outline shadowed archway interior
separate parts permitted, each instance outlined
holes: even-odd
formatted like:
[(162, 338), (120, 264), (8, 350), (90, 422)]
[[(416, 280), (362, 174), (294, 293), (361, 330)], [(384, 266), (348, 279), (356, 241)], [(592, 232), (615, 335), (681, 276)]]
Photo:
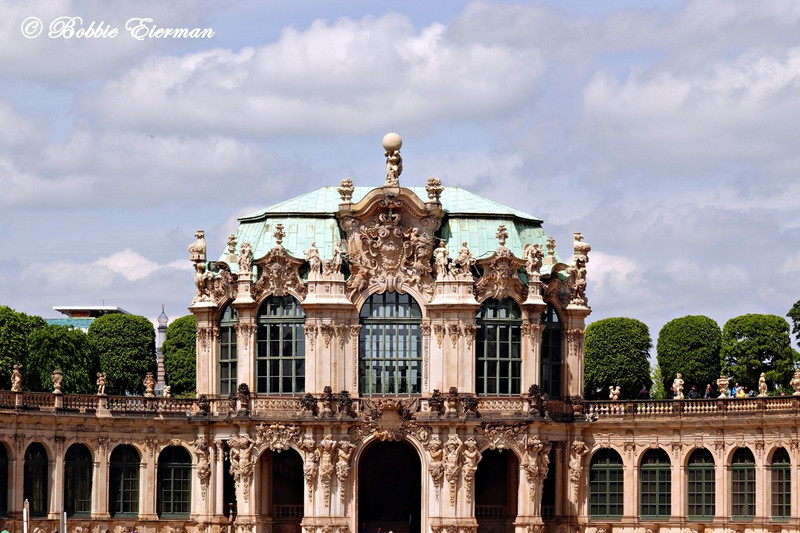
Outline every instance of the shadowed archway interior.
[(359, 471), (358, 516), (359, 529), (364, 525), (369, 533), (374, 532), (380, 526), (384, 532), (403, 533), (420, 533), (421, 481), (421, 463), (416, 451), (406, 442), (377, 442), (367, 449), (361, 459)]

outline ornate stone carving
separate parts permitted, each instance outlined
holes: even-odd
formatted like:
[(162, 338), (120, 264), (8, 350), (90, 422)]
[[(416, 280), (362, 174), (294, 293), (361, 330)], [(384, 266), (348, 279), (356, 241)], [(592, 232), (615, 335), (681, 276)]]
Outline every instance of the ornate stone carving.
[(451, 269), (451, 273), (457, 276), (471, 276), (471, 266), (476, 263), (476, 259), (469, 249), (467, 242), (463, 242), (461, 247)]
[(322, 271), (322, 263), (319, 252), (318, 248), (316, 246), (315, 242), (312, 242), (309, 249), (305, 253), (306, 260), (309, 264), (309, 269), (311, 273), (320, 274)]
[(105, 396), (106, 378), (106, 374), (103, 372), (97, 372), (97, 379), (96, 384), (98, 389), (96, 394), (99, 396)]
[(457, 491), (457, 484), (461, 467), (460, 455), (463, 448), (463, 443), (459, 437), (455, 434), (450, 436), (444, 446), (445, 454), (445, 477), (449, 484), (450, 504), (455, 507)]
[(572, 295), (570, 302), (571, 304), (581, 306), (587, 306), (588, 302), (586, 295), (586, 265), (589, 261), (588, 254), (591, 249), (590, 245), (583, 241), (583, 237), (581, 232), (574, 232), (574, 248), (573, 265), (569, 268), (571, 277)]
[(254, 462), (252, 455), (254, 444), (249, 436), (243, 434), (238, 436), (233, 436), (227, 441), (230, 449), (230, 472), (234, 479), (236, 487), (241, 489), (245, 501), (249, 501), (250, 487), (253, 478)]
[(452, 324), (448, 324), (448, 330), (453, 349), (456, 348), (459, 337), (461, 333), (461, 329), (459, 324), (450, 323)]
[(444, 240), (440, 240), (437, 248), (433, 251), (433, 255), (436, 267), (436, 280), (444, 279), (448, 274), (448, 266), (449, 264), (448, 251)]
[(684, 399), (683, 391), (683, 387), (684, 381), (681, 373), (677, 373), (675, 378), (673, 381), (672, 389), (673, 389), (675, 399)]
[(290, 449), (290, 444), (299, 442), (300, 432), (300, 427), (294, 424), (281, 424), (279, 423), (267, 425), (263, 423), (256, 427), (256, 444), (259, 445), (265, 444), (268, 449), (275, 451), (282, 451)]
[(52, 374), (51, 378), (53, 386), (53, 394), (62, 394), (62, 390), (63, 374), (60, 369), (55, 369)]
[(549, 467), (549, 454), (551, 447), (550, 442), (543, 442), (536, 436), (529, 437), (525, 434), (521, 441), (521, 446), (523, 453), (523, 459), (521, 465), (529, 485), (529, 497), (531, 501), (536, 501), (541, 490), (541, 486), (548, 473)]
[[(428, 233), (412, 225), (403, 223), (401, 215), (393, 210), (403, 206), (402, 202), (388, 199), (385, 202), (387, 208), (380, 211), (377, 216), (360, 226), (357, 244), (351, 242), (350, 254), (352, 275), (347, 284), (349, 296), (352, 300), (357, 293), (368, 287), (371, 292), (405, 292), (407, 287), (415, 287), (430, 298), (433, 293), (433, 283), (430, 263), (432, 239)], [(353, 246), (360, 248), (360, 253), (354, 253)]]
[(383, 187), (399, 187), (399, 177), (403, 169), (402, 162), (402, 158), (400, 154), (400, 149), (402, 146), (402, 139), (397, 133), (387, 133), (383, 139), (383, 146), (385, 150), (386, 164), (387, 169), (386, 176), (386, 181)]
[(352, 201), (352, 197), (354, 190), (353, 180), (350, 178), (343, 178), (340, 183), (340, 186), (336, 189), (340, 196), (341, 202), (348, 203)]
[(201, 496), (205, 500), (211, 474), (211, 470), (209, 458), (209, 449), (205, 437), (199, 435), (195, 440), (194, 445), (197, 462), (196, 473), (201, 485)]
[(203, 261), (197, 261), (195, 264), (195, 274), (194, 278), (197, 291), (192, 303), (193, 304), (204, 302), (210, 302), (212, 299), (211, 293), (214, 276), (212, 272), (207, 270), (207, 264)]
[(528, 278), (529, 284), (540, 281), (540, 271), (542, 264), (543, 253), (541, 244), (537, 243), (532, 244), (525, 244), (523, 248), (523, 259), (525, 259), (525, 267)]
[(438, 323), (433, 323), (433, 330), (437, 340), (438, 347), (441, 348), (445, 332), (445, 328), (444, 324)]
[(331, 483), (332, 479), (335, 473), (335, 464), (334, 455), (337, 443), (332, 438), (330, 434), (323, 437), (318, 446), (319, 458), (319, 476), (322, 484), (324, 505), (330, 507)]
[(474, 484), (475, 474), (478, 464), (482, 458), (477, 446), (477, 443), (474, 437), (470, 437), (465, 441), (462, 453), (462, 471), (464, 483), (467, 502), (471, 504)]
[(11, 372), (11, 392), (22, 392), (22, 372), (19, 371), (22, 369), (22, 365), (15, 364), (14, 368)]
[(320, 332), (321, 332), (323, 339), (325, 348), (329, 348), (331, 340), (335, 332), (334, 328), (332, 324), (325, 323), (318, 326)]
[(615, 386), (609, 386), (609, 400), (610, 400), (614, 401), (619, 400), (621, 392), (620, 387), (618, 384), (615, 388)]
[(430, 457), (428, 470), (434, 485), (436, 501), (439, 501), (440, 490), (443, 483), (445, 468), (444, 460), (443, 456), (444, 452), (441, 440), (437, 437), (433, 437), (426, 447)]
[(237, 331), (238, 335), (242, 340), (244, 349), (248, 351), (250, 342), (254, 337), (258, 328), (257, 324), (248, 322), (239, 322), (234, 325), (235, 330)]
[(793, 395), (796, 396), (800, 396), (800, 369), (796, 369), (794, 373), (790, 384), (794, 390)]
[(155, 453), (158, 448), (160, 444), (159, 440), (154, 437), (147, 437), (144, 441), (145, 446), (148, 451), (151, 458), (155, 458)]
[[(293, 291), (301, 300), (305, 298), (307, 293), (307, 288), (300, 278), (297, 269), (302, 265), (303, 261), (289, 256), (281, 245), (276, 245), (263, 257), (254, 263), (260, 267), (260, 276), (253, 288), (253, 296), (257, 301), (266, 296), (284, 296)], [(276, 234), (282, 238), (283, 234), (276, 229)]]
[(726, 376), (721, 376), (717, 380), (718, 389), (720, 393), (718, 398), (727, 398), (727, 391), (729, 380)]
[(582, 346), (585, 333), (584, 330), (577, 328), (571, 328), (566, 331), (565, 335), (567, 342), (570, 356), (574, 356), (578, 355), (581, 351)]
[(238, 259), (238, 271), (240, 275), (245, 274), (250, 274), (252, 269), (253, 252), (251, 246), (249, 242), (243, 242), (241, 245), (239, 254)]
[(573, 499), (577, 499), (582, 476), (583, 464), (583, 457), (589, 450), (583, 440), (578, 438), (573, 441), (570, 452), (569, 469), (569, 476)]
[(430, 201), (439, 203), (441, 194), (444, 190), (441, 179), (433, 177), (428, 177), (426, 186), (425, 188), (428, 195), (429, 202)]
[(312, 498), (314, 483), (318, 474), (320, 457), (315, 441), (311, 436), (305, 436), (299, 446), (304, 454), (303, 460), (304, 462), (303, 470), (307, 488), (307, 496), (309, 500)]
[(190, 260), (196, 263), (199, 262), (205, 262), (206, 256), (206, 244), (204, 236), (204, 230), (200, 229), (195, 234), (196, 240), (187, 247), (190, 254)]
[(155, 397), (154, 389), (156, 382), (153, 375), (153, 372), (147, 372), (145, 379), (143, 380), (143, 384), (145, 388), (145, 397), (151, 398)]
[(761, 397), (766, 397), (767, 395), (767, 386), (765, 378), (765, 374), (763, 371), (760, 375), (758, 385), (758, 396)]
[(487, 441), (490, 449), (508, 450), (512, 448), (523, 426), (519, 424), (515, 425), (497, 424), (484, 424), (480, 429)]
[(351, 472), (350, 459), (351, 461), (352, 452), (355, 447), (355, 445), (348, 441), (344, 440), (338, 442), (337, 450), (336, 475), (339, 483), (340, 495), (340, 502), (344, 505), (346, 497), (346, 484)]
[(463, 324), (463, 332), (465, 339), (467, 343), (467, 348), (471, 349), (475, 336), (478, 327), (474, 324)]
[(515, 258), (510, 250), (504, 246), (508, 233), (502, 224), (498, 229), (497, 237), (500, 244), (494, 254), (490, 258), (477, 262), (483, 270), (483, 275), (476, 284), (476, 297), (479, 303), (489, 298), (501, 300), (507, 297), (513, 297), (520, 302), (525, 300), (527, 293), (527, 288), (518, 275), (519, 268), (525, 264), (522, 260)]

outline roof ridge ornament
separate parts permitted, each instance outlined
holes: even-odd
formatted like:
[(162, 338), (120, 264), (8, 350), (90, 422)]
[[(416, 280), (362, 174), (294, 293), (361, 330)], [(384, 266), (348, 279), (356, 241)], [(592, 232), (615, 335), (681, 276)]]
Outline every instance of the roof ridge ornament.
[(427, 184), (425, 188), (428, 195), (429, 201), (440, 203), (440, 198), (441, 194), (444, 190), (441, 179), (434, 177), (428, 177)]
[(340, 185), (337, 189), (338, 194), (339, 193), (342, 203), (351, 203), (354, 190), (353, 180), (350, 178), (343, 178), (340, 183)]
[(282, 246), (282, 241), (285, 236), (283, 225), (282, 223), (278, 223), (273, 233), (273, 237), (275, 238), (276, 246)]
[(400, 154), (400, 149), (402, 145), (402, 138), (396, 133), (387, 133), (383, 138), (382, 143), (385, 150), (386, 164), (387, 171), (386, 176), (386, 181), (383, 187), (399, 187), (399, 177), (403, 169), (402, 162), (402, 158)]

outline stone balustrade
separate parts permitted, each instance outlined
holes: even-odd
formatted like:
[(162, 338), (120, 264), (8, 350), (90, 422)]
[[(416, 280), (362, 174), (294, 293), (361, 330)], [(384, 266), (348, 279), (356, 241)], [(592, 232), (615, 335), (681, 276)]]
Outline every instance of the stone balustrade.
[[(88, 413), (102, 411), (118, 414), (153, 413), (162, 416), (228, 416), (243, 411), (256, 418), (279, 418), (305, 411), (309, 417), (320, 416), (322, 401), (320, 396), (315, 397), (317, 404), (313, 409), (304, 408), (302, 396), (273, 396), (253, 395), (243, 400), (227, 397), (205, 397), (198, 399), (133, 396), (109, 396), (0, 391), (0, 410), (53, 411)], [(551, 400), (545, 404), (546, 415), (556, 421), (569, 421), (574, 411), (576, 416), (586, 415), (590, 420), (634, 418), (755, 415), (770, 413), (800, 413), (800, 396), (772, 396), (741, 399), (733, 398), (712, 399), (587, 401), (580, 407), (567, 401)], [(477, 397), (476, 411), (483, 416), (492, 414), (524, 418), (541, 416), (526, 396), (513, 397)], [(415, 397), (399, 397), (391, 400), (407, 403), (411, 412), (419, 412), (426, 416), (440, 416), (433, 412), (424, 398), (419, 406)], [(375, 402), (377, 397), (365, 398), (350, 398), (350, 412), (355, 416), (370, 409), (368, 402)], [(343, 415), (340, 404), (334, 399), (331, 412), (336, 416)], [(462, 407), (458, 412), (460, 417), (466, 415)], [(379, 398), (384, 401), (390, 398)]]
[(738, 398), (661, 400), (609, 401), (594, 401), (586, 402), (585, 411), (592, 419), (634, 418), (712, 416), (759, 415), (768, 413), (789, 412), (800, 412), (800, 396), (772, 396), (770, 397)]

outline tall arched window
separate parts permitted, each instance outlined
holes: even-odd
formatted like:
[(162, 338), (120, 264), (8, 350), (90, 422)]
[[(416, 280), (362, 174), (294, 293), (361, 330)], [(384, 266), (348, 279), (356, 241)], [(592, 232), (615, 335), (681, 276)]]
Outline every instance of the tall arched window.
[(747, 448), (738, 448), (733, 456), (731, 466), (731, 516), (735, 519), (752, 519), (755, 515), (755, 496), (756, 492), (755, 481), (755, 463), (753, 453)]
[(8, 496), (8, 454), (5, 445), (0, 441), (0, 516), (4, 517), (8, 515), (7, 494)]
[(73, 444), (68, 449), (65, 457), (64, 468), (64, 505), (67, 516), (90, 516), (91, 514), (93, 460), (90, 450), (83, 444)]
[(113, 450), (110, 460), (109, 500), (108, 507), (111, 516), (138, 516), (139, 502), (139, 491), (140, 455), (134, 447), (129, 445), (120, 445)]
[(779, 448), (773, 454), (771, 464), (771, 514), (773, 519), (781, 521), (790, 519), (791, 513), (791, 462), (790, 457), (785, 448)]
[(420, 325), (422, 316), (420, 307), (413, 298), (406, 294), (388, 292), (372, 295), (363, 305), (360, 312), (359, 357), (359, 386), (361, 394), (420, 394), (422, 387), (422, 358)]
[(616, 519), (622, 517), (624, 496), (623, 491), (623, 468), (621, 456), (614, 449), (604, 448), (596, 452), (592, 458), (590, 465), (589, 482), (589, 507), (590, 515), (594, 518), (605, 518)]
[(157, 508), (159, 517), (188, 517), (191, 510), (191, 458), (188, 451), (180, 446), (169, 446), (161, 452), (158, 459), (157, 487)]
[(238, 313), (230, 304), (226, 306), (221, 315), (219, 325), (219, 393), (222, 395), (229, 395), (236, 392), (237, 384), (237, 374), (238, 370), (237, 365), (238, 358), (237, 351), (237, 337), (236, 326), (238, 323)]
[(304, 331), (305, 313), (297, 300), (290, 295), (281, 297), (271, 296), (260, 307), (257, 319), (258, 326), (256, 364), (256, 389), (257, 393), (280, 394), (291, 394), (305, 391), (305, 335)]
[(640, 517), (645, 518), (662, 518), (671, 516), (671, 472), (669, 455), (661, 448), (646, 451), (642, 458), (640, 468)]
[(549, 303), (541, 318), (541, 324), (545, 327), (542, 334), (541, 355), (541, 390), (552, 398), (561, 398), (561, 370), (562, 348), (562, 325), (557, 312)]
[(518, 395), (521, 390), (521, 368), (522, 364), (521, 343), (521, 334), (522, 316), (518, 306), (510, 297), (502, 300), (488, 299), (482, 304), (476, 316), (476, 390), (477, 394), (496, 395)]
[(690, 520), (709, 520), (714, 518), (715, 512), (715, 466), (712, 454), (707, 449), (696, 449), (690, 456), (687, 468), (687, 503), (688, 507), (687, 513)]
[(23, 492), (23, 498), (29, 501), (31, 516), (46, 516), (48, 509), (48, 458), (47, 453), (43, 445), (39, 443), (32, 443), (27, 449), (25, 453)]

